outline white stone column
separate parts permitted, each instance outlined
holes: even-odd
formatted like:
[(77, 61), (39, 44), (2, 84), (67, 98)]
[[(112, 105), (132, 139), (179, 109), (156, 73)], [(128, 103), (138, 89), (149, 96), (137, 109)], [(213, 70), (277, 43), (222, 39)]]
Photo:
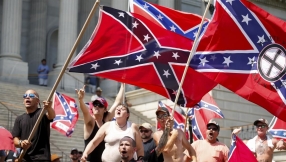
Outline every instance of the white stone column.
[[(30, 8), (29, 34), (29, 38), (28, 51), (27, 55), (28, 55), (27, 60), (29, 64), (29, 77), (30, 83), (34, 84), (38, 84), (37, 69), (40, 64), (42, 59), (47, 59), (46, 56), (46, 45), (47, 23), (47, 0), (30, 0), (31, 10)], [(52, 68), (53, 67), (49, 67), (51, 72)], [(50, 60), (47, 60), (48, 65)]]
[(166, 7), (174, 9), (175, 7), (175, 1), (173, 0), (158, 0), (158, 4)]
[[(204, 13), (207, 5), (208, 4), (208, 0), (204, 1), (206, 0), (202, 1), (201, 2), (202, 6), (201, 4), (202, 8), (202, 12), (201, 15), (203, 16)], [(206, 15), (206, 18), (211, 19), (211, 15), (212, 16), (209, 11), (209, 8)], [(212, 2), (212, 4), (213, 4), (213, 3)], [(211, 6), (210, 5), (210, 7), (211, 7)]]
[(111, 0), (111, 7), (125, 11), (128, 11), (128, 0)]
[(1, 33), (2, 33), (1, 37), (1, 41), (0, 64), (0, 80), (7, 81), (17, 83), (28, 83), (27, 76), (28, 78), (28, 64), (22, 61), (20, 54), (21, 35), (22, 13), (22, 1), (16, 0), (3, 0), (2, 25)]
[[(56, 67), (52, 73), (51, 72), (50, 83), (54, 83), (58, 76), (60, 71), (66, 60), (75, 42), (78, 35), (78, 29), (77, 31), (78, 23), (78, 0), (60, 0), (59, 30), (58, 47), (58, 55), (57, 60)], [(83, 80), (83, 74), (73, 73), (68, 73), (71, 75), (64, 74), (63, 78), (61, 79), (61, 83), (59, 86), (59, 88), (61, 84), (65, 90), (70, 91), (68, 90), (74, 91), (75, 88), (81, 88)], [(73, 77), (69, 76), (72, 75)]]

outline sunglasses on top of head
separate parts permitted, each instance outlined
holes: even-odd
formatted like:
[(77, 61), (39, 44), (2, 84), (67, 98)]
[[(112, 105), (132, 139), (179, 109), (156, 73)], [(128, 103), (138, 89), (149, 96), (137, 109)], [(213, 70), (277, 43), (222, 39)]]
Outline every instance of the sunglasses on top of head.
[(38, 98), (35, 94), (31, 93), (29, 94), (24, 94), (23, 97), (25, 99), (29, 97), (30, 98)]
[(93, 102), (93, 106), (95, 107), (104, 108), (104, 105), (98, 102)]

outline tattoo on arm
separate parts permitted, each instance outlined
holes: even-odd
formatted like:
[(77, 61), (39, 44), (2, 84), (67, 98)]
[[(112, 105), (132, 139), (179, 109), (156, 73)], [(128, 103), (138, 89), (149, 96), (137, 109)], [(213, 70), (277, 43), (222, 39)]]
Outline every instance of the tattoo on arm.
[(157, 147), (156, 150), (157, 157), (160, 155), (168, 140), (168, 137), (170, 132), (170, 128), (165, 128), (167, 129), (164, 129), (163, 133), (160, 139)]

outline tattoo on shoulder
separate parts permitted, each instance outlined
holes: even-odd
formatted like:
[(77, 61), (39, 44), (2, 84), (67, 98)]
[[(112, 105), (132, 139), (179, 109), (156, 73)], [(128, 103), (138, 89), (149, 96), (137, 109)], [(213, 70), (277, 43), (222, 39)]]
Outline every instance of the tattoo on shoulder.
[(156, 149), (156, 153), (158, 157), (161, 153), (162, 151), (162, 150), (165, 146), (168, 140), (168, 137), (170, 132), (170, 128), (165, 128), (167, 129), (164, 129), (163, 133), (159, 141), (158, 145)]

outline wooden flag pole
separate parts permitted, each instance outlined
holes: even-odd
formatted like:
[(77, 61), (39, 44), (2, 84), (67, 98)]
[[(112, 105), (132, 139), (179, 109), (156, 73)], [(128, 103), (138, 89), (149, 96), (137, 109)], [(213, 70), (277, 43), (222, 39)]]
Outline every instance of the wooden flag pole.
[(185, 120), (184, 133), (186, 132), (187, 123), (188, 119), (188, 115), (189, 107), (188, 107), (185, 114)]
[[(68, 56), (68, 57), (65, 62), (55, 83), (47, 99), (47, 101), (50, 101), (62, 77), (65, 72), (70, 61), (83, 35), (94, 13), (100, 2), (100, 0), (97, 0), (91, 10), (80, 32)], [(39, 124), (43, 117), (45, 113), (46, 113), (44, 108), (43, 108), (33, 128), (31, 133), (28, 138), (28, 140), (30, 143), (33, 137), (34, 137), (35, 133), (38, 128)], [(19, 162), (21, 162), (27, 150), (25, 150), (23, 149), (18, 159), (16, 160)]]
[(209, 0), (208, 5), (207, 5), (204, 13), (198, 30), (198, 34), (195, 39), (194, 43), (190, 52), (190, 54), (185, 67), (181, 82), (180, 82), (178, 90), (176, 95), (174, 107), (172, 111), (172, 118), (174, 115), (175, 107), (176, 107), (178, 100), (182, 87), (183, 84), (185, 79), (186, 73), (188, 69), (190, 62), (197, 48), (198, 44), (198, 40), (200, 36), (198, 35), (200, 35), (204, 20), (205, 20), (206, 15), (211, 3), (211, 0)]

